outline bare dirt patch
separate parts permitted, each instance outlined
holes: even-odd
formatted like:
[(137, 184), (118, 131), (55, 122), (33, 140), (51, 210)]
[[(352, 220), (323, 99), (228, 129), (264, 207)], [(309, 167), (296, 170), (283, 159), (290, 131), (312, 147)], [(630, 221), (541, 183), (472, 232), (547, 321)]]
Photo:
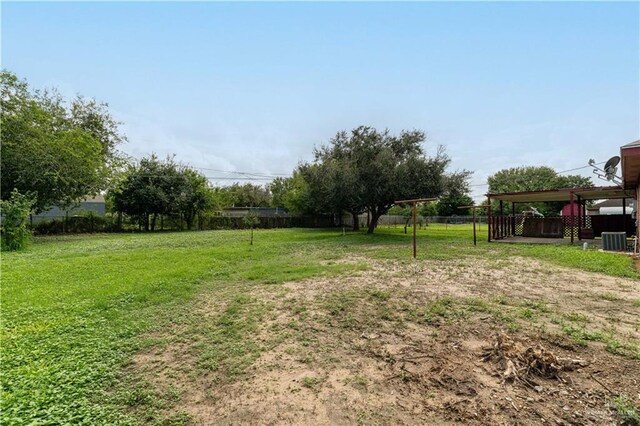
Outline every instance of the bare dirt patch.
[(313, 279), (279, 285), (256, 285), (249, 288), (244, 299), (230, 302), (214, 294), (206, 296), (196, 314), (202, 323), (195, 322), (187, 336), (161, 347), (145, 351), (135, 358), (133, 370), (162, 394), (168, 388), (177, 389), (178, 402), (159, 409), (167, 418), (182, 413), (184, 422), (196, 424), (486, 424), (619, 424), (621, 419), (611, 405), (612, 397), (624, 394), (636, 403), (640, 401), (639, 314), (640, 283), (632, 280), (587, 273), (522, 258), (499, 261), (467, 258), (456, 263), (432, 261), (410, 263), (368, 260), (371, 269), (334, 278)]

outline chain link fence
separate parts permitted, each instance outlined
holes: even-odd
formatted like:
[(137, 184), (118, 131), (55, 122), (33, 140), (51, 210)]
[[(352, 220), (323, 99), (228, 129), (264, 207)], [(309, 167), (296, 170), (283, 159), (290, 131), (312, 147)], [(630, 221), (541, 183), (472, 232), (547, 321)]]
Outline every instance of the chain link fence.
[[(137, 218), (125, 215), (111, 214), (100, 215), (89, 213), (80, 215), (52, 216), (45, 219), (30, 219), (30, 226), (36, 235), (45, 235), (83, 233), (134, 232), (143, 230), (144, 226)], [(352, 216), (346, 215), (341, 218), (337, 216), (295, 216), (286, 214), (276, 215), (257, 215), (258, 222), (254, 227), (266, 229), (298, 227), (311, 228), (352, 227)], [(194, 219), (191, 229), (196, 230), (239, 229), (249, 229), (242, 216), (212, 215), (202, 215)], [(452, 225), (470, 224), (472, 220), (471, 216), (418, 216), (417, 221), (419, 228), (435, 223), (447, 226)], [(155, 220), (154, 231), (187, 230), (187, 223), (179, 217), (157, 216)], [(412, 227), (412, 217), (407, 217), (400, 215), (384, 215), (379, 219), (378, 227)], [(366, 228), (368, 224), (368, 219), (366, 214), (358, 216), (360, 228)], [(475, 221), (479, 224), (486, 224), (487, 219), (483, 216), (477, 216)]]

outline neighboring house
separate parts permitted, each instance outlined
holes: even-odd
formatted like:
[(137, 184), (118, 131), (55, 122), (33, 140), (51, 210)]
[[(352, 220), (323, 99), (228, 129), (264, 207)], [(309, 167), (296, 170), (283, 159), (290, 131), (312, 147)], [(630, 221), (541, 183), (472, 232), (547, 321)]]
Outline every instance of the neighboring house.
[(60, 219), (69, 216), (75, 216), (84, 214), (91, 212), (99, 216), (104, 216), (106, 211), (105, 200), (103, 196), (96, 196), (83, 199), (77, 204), (64, 209), (55, 206), (44, 212), (37, 214), (31, 214), (31, 220), (33, 223), (56, 219)]
[[(523, 237), (563, 239), (568, 236), (572, 244), (575, 239), (591, 239), (601, 236), (603, 232), (626, 232), (628, 238), (640, 234), (638, 226), (640, 221), (636, 221), (638, 203), (634, 202), (631, 208), (626, 208), (628, 201), (640, 198), (640, 139), (620, 147), (620, 173), (616, 170), (610, 180), (616, 185), (578, 188), (566, 188), (550, 190), (496, 193), (487, 193), (487, 204), (495, 206), (489, 210), (488, 225), (488, 241), (505, 239), (512, 237)], [(515, 214), (519, 205), (536, 202), (562, 202), (570, 205), (563, 210), (563, 215), (558, 218), (527, 218), (519, 222)], [(587, 216), (585, 207), (589, 203), (603, 200), (620, 200), (622, 211), (616, 214), (612, 211), (608, 214), (602, 214), (612, 207), (602, 207), (598, 209), (598, 215)], [(503, 210), (504, 202), (510, 203), (512, 212)]]
[(634, 200), (629, 198), (630, 199), (625, 199), (625, 208), (623, 209), (623, 199), (616, 199), (604, 200), (597, 202), (591, 206), (587, 208), (587, 214), (591, 216), (596, 215), (609, 215), (618, 214), (629, 213), (635, 210), (635, 205)]
[[(620, 150), (621, 163), (622, 185), (624, 189), (633, 190), (636, 200), (640, 200), (640, 140), (635, 141), (622, 146)], [(636, 235), (640, 237), (640, 220), (636, 220)], [(638, 205), (636, 203), (636, 217)]]

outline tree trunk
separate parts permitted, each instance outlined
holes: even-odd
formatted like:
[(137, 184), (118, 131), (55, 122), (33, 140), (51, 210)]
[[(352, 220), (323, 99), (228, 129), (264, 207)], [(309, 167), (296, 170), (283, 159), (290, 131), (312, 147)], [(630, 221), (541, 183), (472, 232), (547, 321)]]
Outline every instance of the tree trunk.
[(357, 213), (352, 212), (353, 226), (352, 226), (354, 231), (359, 231), (359, 218)]
[(152, 217), (151, 224), (151, 230), (152, 232), (155, 231), (155, 227), (157, 218), (157, 213), (154, 213)]
[(377, 226), (378, 221), (381, 215), (381, 214), (377, 209), (371, 212), (371, 219), (368, 226), (367, 234), (373, 234), (374, 231)]

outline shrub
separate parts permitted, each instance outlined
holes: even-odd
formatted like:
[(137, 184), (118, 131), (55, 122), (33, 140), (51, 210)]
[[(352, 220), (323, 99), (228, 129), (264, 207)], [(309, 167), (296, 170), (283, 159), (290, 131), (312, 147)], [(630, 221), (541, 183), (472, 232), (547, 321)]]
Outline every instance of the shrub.
[(110, 217), (97, 216), (92, 210), (79, 215), (63, 218), (47, 220), (39, 222), (33, 225), (33, 230), (36, 235), (47, 235), (69, 233), (83, 233), (106, 232), (113, 232), (118, 230), (118, 225), (114, 219)]
[(11, 251), (23, 249), (28, 243), (31, 236), (31, 232), (27, 227), (27, 220), (32, 208), (35, 203), (35, 197), (31, 194), (22, 194), (15, 188), (11, 193), (10, 198), (0, 202), (1, 213), (4, 219), (2, 229), (2, 249)]

